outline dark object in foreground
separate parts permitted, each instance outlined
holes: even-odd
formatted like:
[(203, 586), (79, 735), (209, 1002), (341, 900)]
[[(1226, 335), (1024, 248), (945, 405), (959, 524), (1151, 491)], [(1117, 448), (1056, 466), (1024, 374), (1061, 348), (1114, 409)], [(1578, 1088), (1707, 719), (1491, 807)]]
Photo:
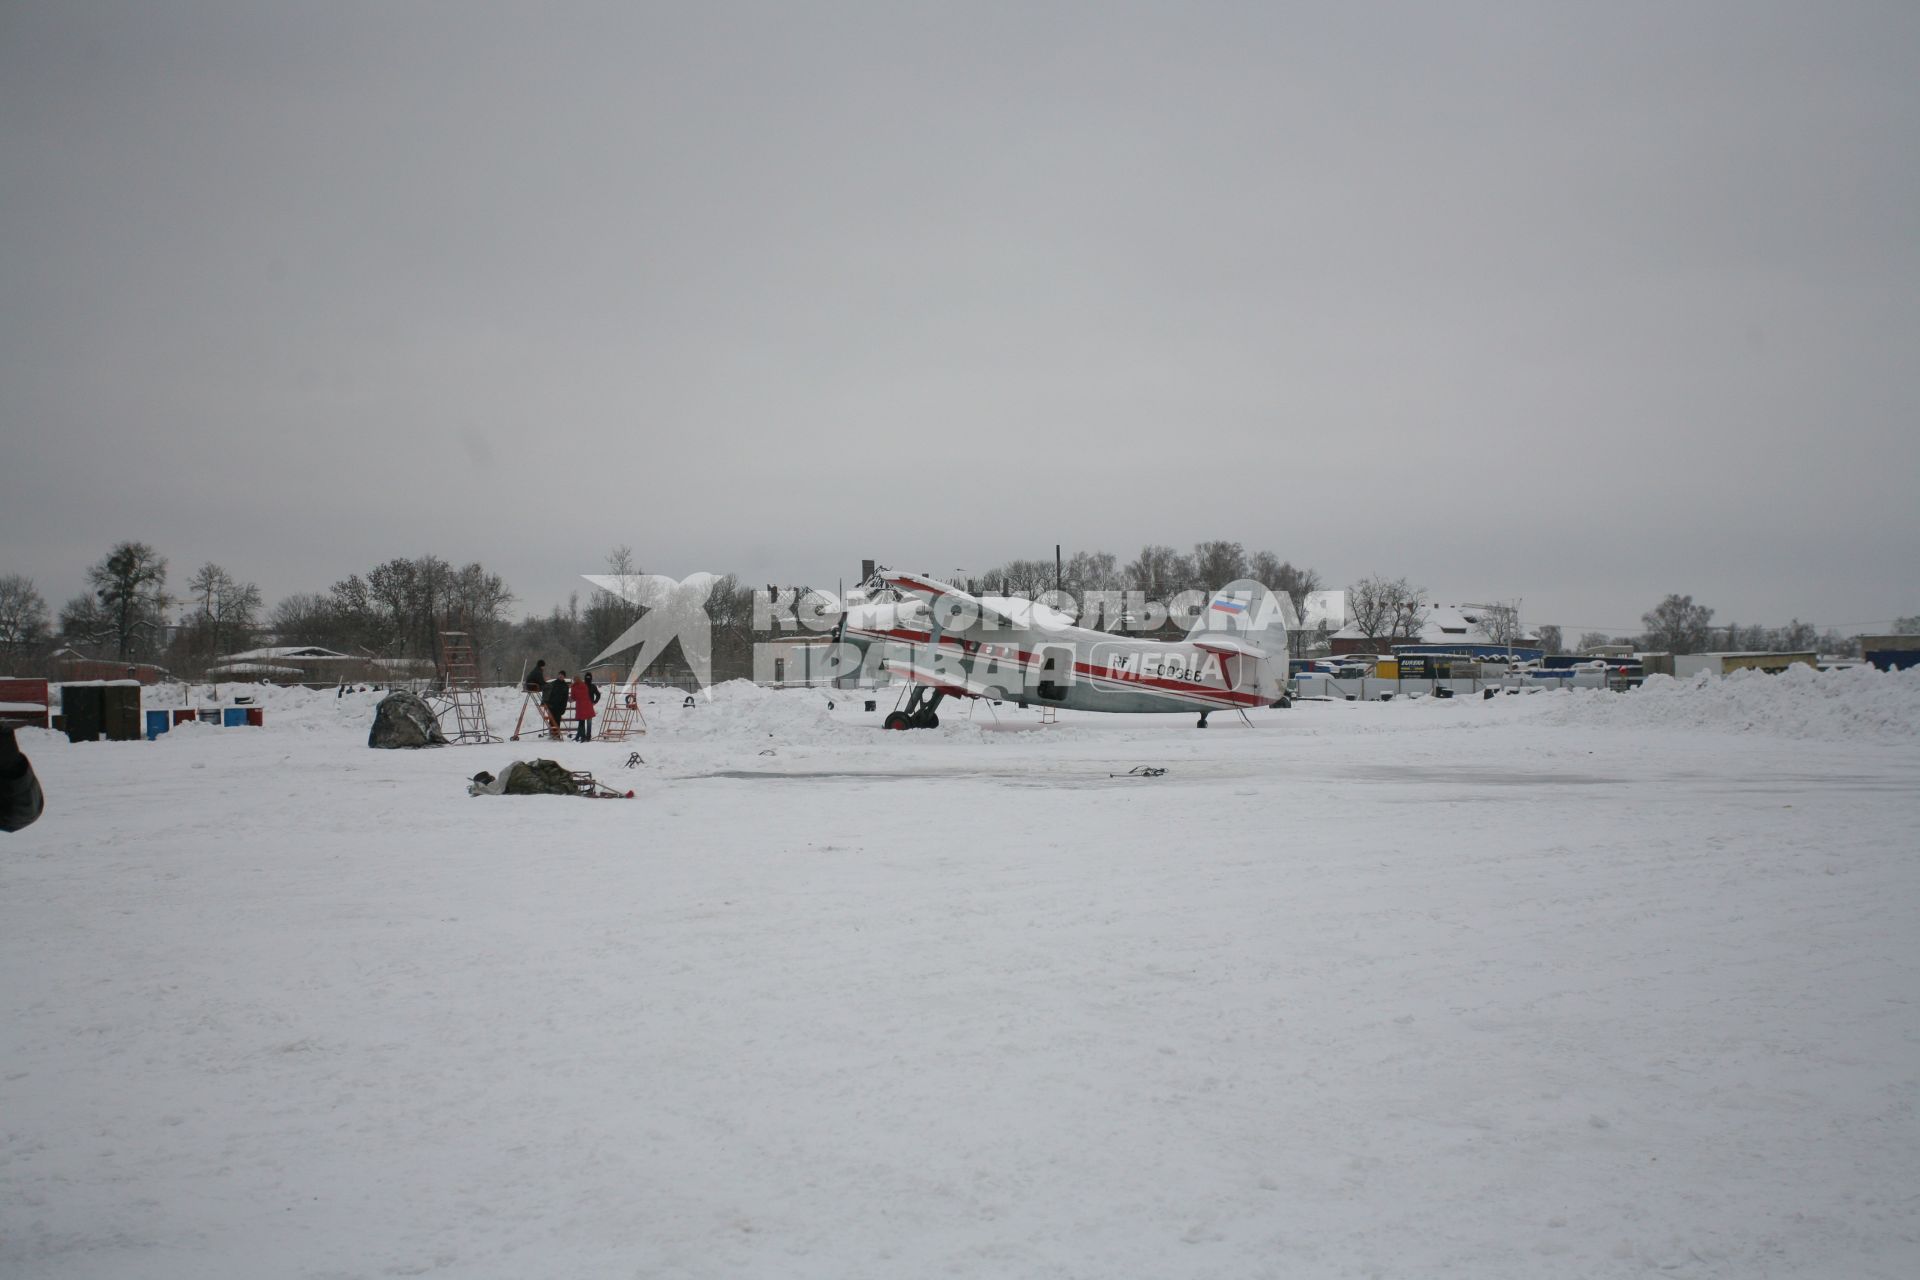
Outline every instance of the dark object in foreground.
[(470, 795), (571, 795), (592, 798), (633, 798), (633, 791), (621, 791), (600, 782), (587, 772), (570, 770), (556, 761), (542, 758), (531, 761), (513, 761), (497, 777), (484, 771), (473, 776), (468, 789)]
[(437, 717), (431, 708), (417, 695), (404, 691), (393, 691), (376, 706), (375, 719), (367, 741), (370, 748), (411, 748), (446, 745), (447, 740), (440, 730)]
[(44, 795), (28, 759), (19, 751), (15, 736), (16, 724), (0, 722), (0, 830), (15, 832), (29, 825), (40, 817), (44, 808)]

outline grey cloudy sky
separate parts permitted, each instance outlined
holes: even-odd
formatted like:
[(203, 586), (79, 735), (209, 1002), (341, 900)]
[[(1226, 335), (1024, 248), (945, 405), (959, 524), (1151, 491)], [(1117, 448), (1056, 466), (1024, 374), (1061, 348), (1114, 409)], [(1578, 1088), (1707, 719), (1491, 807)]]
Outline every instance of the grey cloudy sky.
[(1447, 600), (1524, 596), (1530, 621), (1625, 627), (1667, 591), (1687, 591), (1737, 621), (1864, 623), (1919, 609), (1920, 7), (1910, 3), (647, 5), (8, 3), (0, 18), (0, 570), (32, 574), (56, 608), (114, 539), (151, 540), (185, 573), (213, 558), (278, 598), (406, 553), (483, 560), (544, 609), (623, 541), (651, 571), (832, 583), (865, 556), (938, 571), (1069, 549), (1232, 537), (1316, 567), (1333, 582), (1404, 573)]

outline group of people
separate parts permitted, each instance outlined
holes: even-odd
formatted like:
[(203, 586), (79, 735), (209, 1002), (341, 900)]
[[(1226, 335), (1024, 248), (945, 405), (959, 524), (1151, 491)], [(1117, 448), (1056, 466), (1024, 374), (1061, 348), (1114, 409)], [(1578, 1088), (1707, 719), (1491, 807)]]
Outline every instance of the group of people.
[(545, 660), (540, 659), (526, 677), (523, 685), (527, 693), (540, 697), (551, 721), (553, 737), (559, 738), (569, 699), (571, 700), (577, 725), (575, 741), (590, 742), (594, 707), (601, 699), (602, 691), (589, 671), (570, 681), (566, 671), (562, 670), (551, 680), (547, 679)]

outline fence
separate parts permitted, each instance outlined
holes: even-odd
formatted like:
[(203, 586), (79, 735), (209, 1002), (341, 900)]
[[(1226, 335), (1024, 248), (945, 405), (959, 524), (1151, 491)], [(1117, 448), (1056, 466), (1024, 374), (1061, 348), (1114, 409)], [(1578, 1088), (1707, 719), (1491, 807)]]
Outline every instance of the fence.
[(1483, 677), (1477, 675), (1446, 678), (1418, 677), (1384, 678), (1370, 676), (1341, 678), (1317, 673), (1304, 673), (1295, 677), (1296, 697), (1342, 701), (1382, 701), (1412, 696), (1479, 697), (1489, 690), (1520, 692), (1537, 689), (1584, 688), (1624, 690), (1633, 683), (1594, 669), (1566, 669), (1555, 671), (1532, 671)]

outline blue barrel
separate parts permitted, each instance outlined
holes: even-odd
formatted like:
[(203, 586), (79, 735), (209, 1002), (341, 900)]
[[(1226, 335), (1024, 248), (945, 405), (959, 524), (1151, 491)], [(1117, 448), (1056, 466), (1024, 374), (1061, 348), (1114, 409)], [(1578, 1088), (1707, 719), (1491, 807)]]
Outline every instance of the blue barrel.
[(246, 708), (237, 706), (222, 708), (222, 727), (244, 726), (246, 722)]
[(169, 730), (171, 723), (171, 713), (164, 709), (147, 709), (145, 713), (145, 732), (148, 740), (152, 741)]

